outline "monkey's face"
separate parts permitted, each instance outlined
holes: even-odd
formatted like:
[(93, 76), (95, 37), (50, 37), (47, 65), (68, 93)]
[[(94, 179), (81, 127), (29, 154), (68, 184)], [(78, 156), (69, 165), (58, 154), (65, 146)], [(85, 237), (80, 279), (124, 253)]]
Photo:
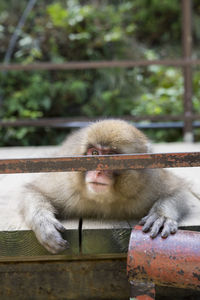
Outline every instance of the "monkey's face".
[[(147, 152), (148, 142), (145, 136), (133, 126), (124, 121), (118, 120), (106, 120), (92, 124), (82, 132), (80, 137), (81, 143), (80, 151), (79, 155), (104, 155), (119, 154), (142, 153)], [(86, 196), (98, 202), (111, 202), (115, 201), (119, 194), (122, 195), (129, 193), (130, 195), (130, 190), (133, 190), (133, 182), (134, 182), (133, 171), (128, 170), (120, 171), (97, 171), (93, 170), (81, 175), (81, 182), (79, 185), (81, 190), (85, 192), (86, 189)], [(83, 190), (81, 187), (84, 185)]]
[[(94, 194), (101, 194), (108, 193), (112, 188), (114, 184), (114, 175), (113, 171), (87, 171), (85, 177), (85, 181), (87, 188), (88, 192)], [(117, 153), (113, 150), (112, 150), (107, 147), (98, 145), (99, 146), (90, 146), (87, 151), (87, 155), (104, 155), (115, 154)]]

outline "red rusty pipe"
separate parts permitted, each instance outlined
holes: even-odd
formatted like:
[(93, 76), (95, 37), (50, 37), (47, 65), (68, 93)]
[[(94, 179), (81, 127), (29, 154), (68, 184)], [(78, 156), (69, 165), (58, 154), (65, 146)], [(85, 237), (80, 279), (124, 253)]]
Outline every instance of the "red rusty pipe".
[(129, 281), (153, 281), (155, 284), (183, 288), (188, 288), (200, 290), (200, 232), (196, 232), (183, 230), (179, 230), (176, 234), (172, 235), (165, 239), (164, 239), (159, 236), (153, 239), (147, 233), (143, 233), (140, 226), (137, 225), (133, 228), (130, 239), (127, 262), (128, 277)]

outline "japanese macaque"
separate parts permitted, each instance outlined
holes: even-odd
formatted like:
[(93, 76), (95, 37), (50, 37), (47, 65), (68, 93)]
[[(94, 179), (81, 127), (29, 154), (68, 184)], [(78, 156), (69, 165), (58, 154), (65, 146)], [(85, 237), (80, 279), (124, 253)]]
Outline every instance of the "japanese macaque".
[[(64, 250), (69, 246), (67, 241), (62, 238), (61, 233), (66, 230), (57, 218), (86, 217), (112, 219), (141, 219), (144, 232), (150, 231), (151, 237), (156, 237), (160, 231), (162, 237), (166, 237), (172, 233), (176, 232), (180, 221), (186, 216), (190, 208), (190, 204), (187, 201), (189, 191), (181, 179), (180, 179), (166, 170), (160, 169), (144, 169), (142, 170), (104, 171), (72, 172), (50, 173), (42, 174), (33, 182), (25, 186), (24, 198), (21, 207), (21, 212), (28, 226), (34, 231), (39, 242), (49, 251), (53, 253), (57, 253)], [(79, 130), (68, 137), (57, 155), (62, 156), (87, 155), (98, 155), (144, 153), (150, 152), (148, 139), (142, 133), (129, 123), (121, 120), (106, 120), (93, 123), (87, 127)]]

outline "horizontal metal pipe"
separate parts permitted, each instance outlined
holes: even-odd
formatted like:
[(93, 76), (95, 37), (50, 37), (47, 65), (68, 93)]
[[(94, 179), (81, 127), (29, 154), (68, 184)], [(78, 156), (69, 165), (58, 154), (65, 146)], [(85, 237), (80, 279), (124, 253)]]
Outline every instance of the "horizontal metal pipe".
[(19, 173), (29, 173), (52, 172), (80, 171), (97, 170), (114, 170), (135, 169), (158, 168), (187, 167), (196, 167), (200, 166), (200, 152), (187, 152), (183, 153), (177, 153), (145, 154), (130, 154), (95, 156), (54, 157), (48, 158), (38, 158), (10, 159), (0, 159), (0, 174)]
[[(91, 121), (94, 121), (98, 119), (80, 118), (65, 118), (67, 119), (59, 118), (53, 118), (51, 119), (45, 119), (31, 120), (27, 119), (27, 120), (5, 121), (0, 121), (0, 127), (20, 127), (25, 126), (40, 127), (63, 128), (78, 128), (83, 127), (89, 125)], [(135, 122), (138, 120), (144, 120), (148, 118), (148, 116), (146, 117), (141, 117), (143, 116), (135, 118), (133, 117), (122, 117), (122, 119), (128, 120), (133, 122), (136, 127), (142, 129), (149, 129), (154, 128), (159, 129), (164, 128), (162, 129), (173, 128), (183, 128), (184, 124), (184, 122), (183, 121), (173, 122), (169, 122), (170, 120), (174, 120), (175, 119), (172, 115), (172, 118), (168, 115), (168, 122), (166, 122), (161, 119), (163, 118), (162, 117), (153, 119), (153, 116), (149, 116), (149, 120), (155, 120), (155, 121), (162, 120), (162, 121), (163, 122), (153, 122), (148, 123), (144, 122)], [(194, 121), (192, 126), (196, 128), (200, 127), (200, 121)], [(191, 119), (200, 119), (200, 116), (196, 115), (195, 115), (191, 117), (193, 118)], [(176, 116), (178, 117), (176, 118), (181, 120), (182, 116)]]
[(143, 233), (140, 226), (135, 226), (131, 234), (128, 253), (127, 264), (128, 277), (130, 281), (149, 281), (159, 285), (174, 287), (196, 289), (200, 290), (200, 253), (199, 249), (200, 241), (200, 232), (180, 230), (174, 235), (169, 236), (168, 238), (164, 239), (159, 236), (153, 239), (147, 234)]
[(142, 67), (152, 65), (162, 65), (178, 67), (186, 66), (191, 65), (195, 66), (200, 64), (200, 59), (185, 59), (181, 58), (179, 59), (175, 59), (153, 60), (140, 60), (136, 61), (132, 60), (110, 61), (88, 61), (72, 62), (58, 63), (44, 62), (29, 64), (0, 64), (0, 71), (23, 70), (23, 71), (42, 70), (75, 70), (88, 69), (109, 68), (113, 68), (118, 67), (123, 68)]
[[(148, 124), (142, 123), (135, 123), (134, 125), (139, 129), (171, 129), (176, 128), (174, 129), (180, 128), (180, 129), (184, 127), (184, 122), (158, 122), (154, 123), (146, 123)], [(195, 128), (199, 128), (200, 126), (200, 122), (198, 121), (196, 121), (192, 123), (192, 126)]]

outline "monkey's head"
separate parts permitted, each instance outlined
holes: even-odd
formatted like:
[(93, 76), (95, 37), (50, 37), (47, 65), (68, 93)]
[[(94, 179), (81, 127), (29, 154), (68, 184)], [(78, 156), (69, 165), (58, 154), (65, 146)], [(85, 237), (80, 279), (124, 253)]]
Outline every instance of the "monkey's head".
[[(84, 135), (82, 135), (81, 149), (82, 155), (101, 155), (120, 154), (143, 153), (148, 152), (148, 147), (149, 143), (146, 137), (138, 130), (133, 126), (126, 121), (118, 120), (106, 120), (102, 121), (96, 122), (84, 129)], [(129, 175), (131, 171), (107, 171), (89, 171), (85, 173), (84, 179), (84, 183), (86, 187), (87, 192), (89, 196), (96, 196), (98, 202), (98, 196), (106, 195), (110, 197), (110, 201), (112, 201), (113, 196), (119, 188), (122, 192), (122, 186), (125, 186), (129, 179)]]

